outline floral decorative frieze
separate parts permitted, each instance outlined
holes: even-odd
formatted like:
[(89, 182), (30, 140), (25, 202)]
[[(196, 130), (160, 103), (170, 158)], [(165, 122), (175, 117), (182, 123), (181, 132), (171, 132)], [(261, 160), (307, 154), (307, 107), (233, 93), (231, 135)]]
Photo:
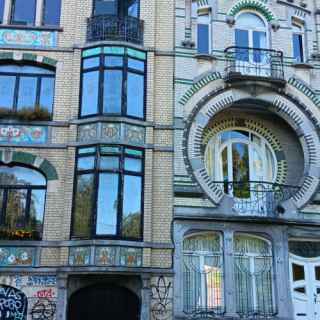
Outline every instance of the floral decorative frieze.
[(30, 30), (12, 29), (5, 29), (0, 28), (0, 45), (20, 45), (38, 47), (55, 47), (57, 44), (57, 32), (45, 31)]
[(15, 143), (38, 144), (44, 144), (48, 142), (48, 127), (42, 126), (33, 126), (11, 125), (0, 125), (0, 143)]
[(121, 143), (139, 145), (143, 145), (145, 142), (145, 128), (140, 126), (123, 123), (112, 123), (106, 122), (101, 123), (99, 122), (97, 123), (81, 125), (78, 128), (78, 142), (90, 142), (97, 141), (113, 143)]
[(36, 248), (24, 247), (0, 247), (0, 267), (17, 266), (33, 266), (35, 262)]

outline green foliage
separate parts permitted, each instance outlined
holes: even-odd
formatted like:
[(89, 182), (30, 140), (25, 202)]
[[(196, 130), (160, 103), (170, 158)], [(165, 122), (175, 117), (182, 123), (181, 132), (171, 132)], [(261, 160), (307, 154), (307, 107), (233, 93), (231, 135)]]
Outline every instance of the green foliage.
[(34, 108), (28, 107), (22, 108), (16, 111), (12, 109), (8, 109), (6, 108), (0, 107), (0, 119), (4, 119), (11, 118), (23, 121), (36, 121), (38, 120), (47, 121), (51, 119), (51, 113), (46, 109), (39, 106), (37, 106)]

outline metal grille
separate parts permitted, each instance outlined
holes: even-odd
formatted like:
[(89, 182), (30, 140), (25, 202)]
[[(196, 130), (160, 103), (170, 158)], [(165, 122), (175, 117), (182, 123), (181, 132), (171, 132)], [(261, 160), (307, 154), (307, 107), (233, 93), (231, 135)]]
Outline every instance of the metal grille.
[(143, 21), (134, 17), (127, 16), (123, 17), (116, 16), (110, 15), (101, 15), (88, 18), (87, 23), (87, 42), (110, 40), (108, 41), (124, 41), (142, 45), (143, 43)]
[(226, 77), (230, 79), (241, 76), (250, 76), (266, 78), (270, 78), (278, 80), (284, 80), (283, 59), (283, 53), (279, 51), (264, 49), (260, 49), (244, 47), (230, 47), (225, 50), (226, 66), (225, 70), (226, 72)]

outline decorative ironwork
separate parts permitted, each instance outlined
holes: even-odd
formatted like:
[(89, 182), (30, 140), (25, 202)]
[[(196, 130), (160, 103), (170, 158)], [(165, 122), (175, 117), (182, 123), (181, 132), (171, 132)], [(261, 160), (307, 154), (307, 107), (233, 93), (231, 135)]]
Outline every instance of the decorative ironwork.
[(241, 215), (264, 216), (274, 217), (278, 214), (284, 213), (280, 203), (292, 197), (301, 187), (258, 181), (234, 182), (224, 181), (226, 182), (213, 182), (217, 185), (227, 194), (233, 197), (234, 201), (233, 209)]
[(88, 18), (87, 23), (87, 41), (89, 42), (110, 40), (111, 41), (123, 41), (130, 42), (141, 45), (143, 44), (143, 35), (144, 25), (143, 21), (134, 17), (127, 16), (123, 17), (116, 16), (112, 15), (101, 15)]
[(226, 66), (225, 71), (227, 80), (237, 80), (242, 78), (243, 76), (248, 77), (268, 78), (272, 80), (277, 80), (284, 81), (283, 57), (283, 53), (280, 51), (265, 49), (260, 49), (244, 47), (230, 47), (225, 50)]

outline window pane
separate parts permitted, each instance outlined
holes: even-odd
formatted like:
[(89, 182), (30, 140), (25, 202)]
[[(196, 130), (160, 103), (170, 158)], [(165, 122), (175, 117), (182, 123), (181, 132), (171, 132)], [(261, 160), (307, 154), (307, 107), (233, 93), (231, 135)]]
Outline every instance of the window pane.
[(239, 27), (251, 29), (258, 28), (265, 28), (265, 24), (263, 20), (257, 15), (252, 13), (246, 12), (244, 13), (243, 13), (237, 18), (236, 22), (236, 26)]
[(82, 148), (79, 148), (78, 150), (78, 154), (82, 154), (95, 153), (96, 151), (96, 147), (86, 147)]
[(144, 71), (144, 67), (145, 65), (144, 61), (142, 61), (135, 59), (129, 58), (128, 61), (128, 67), (134, 69), (138, 70), (143, 72)]
[(11, 64), (13, 65), (0, 65), (0, 72), (13, 73), (17, 73), (22, 74), (20, 73), (31, 74), (47, 74), (54, 75), (55, 73), (54, 71), (44, 68), (32, 66), (24, 65), (26, 66), (17, 65)]
[(13, 230), (14, 229), (20, 229), (25, 227), (25, 215), (27, 195), (27, 190), (23, 189), (17, 190), (9, 190), (8, 192), (8, 196), (6, 205), (7, 205), (6, 209), (5, 222), (9, 229)]
[(14, 95), (16, 77), (12, 76), (0, 76), (0, 108), (7, 108), (9, 109), (13, 107)]
[(82, 92), (82, 96), (81, 115), (84, 116), (89, 115), (96, 114), (98, 109), (98, 98), (99, 78), (99, 74), (98, 70), (93, 72), (88, 72), (83, 74)]
[(87, 170), (94, 169), (95, 165), (95, 158), (94, 156), (92, 157), (84, 157), (78, 158), (78, 170)]
[(302, 35), (300, 34), (293, 34), (293, 55), (294, 59), (298, 62), (302, 62), (303, 60), (303, 46)]
[(118, 4), (118, 0), (95, 0), (94, 11), (94, 15), (101, 15), (106, 14), (113, 15), (117, 15)]
[(208, 54), (209, 52), (209, 25), (207, 24), (198, 24), (197, 29), (198, 33), (197, 34), (198, 45), (197, 43), (198, 50), (198, 53)]
[(83, 69), (87, 69), (91, 68), (98, 67), (100, 63), (100, 57), (95, 57), (93, 58), (84, 59), (83, 62)]
[(53, 78), (42, 78), (41, 80), (40, 99), (40, 107), (45, 109), (49, 111), (51, 114), (52, 110), (54, 97), (54, 89), (55, 79)]
[(143, 154), (143, 151), (134, 149), (125, 148), (125, 153), (129, 155), (140, 156), (140, 158)]
[(97, 215), (96, 232), (97, 235), (115, 235), (117, 232), (117, 219), (118, 197), (118, 181), (119, 179), (117, 174), (100, 174), (99, 182), (98, 201)]
[(0, 0), (0, 23), (3, 23), (4, 7), (5, 0)]
[(249, 38), (248, 31), (246, 30), (235, 29), (235, 45), (238, 47), (243, 47), (240, 49), (238, 48), (236, 52), (236, 59), (242, 61), (249, 61), (249, 54), (247, 49), (242, 49), (244, 48), (248, 48), (249, 46)]
[(144, 117), (144, 76), (128, 72), (127, 91), (127, 113), (128, 115), (137, 117), (142, 118)]
[(77, 179), (77, 184), (76, 191), (74, 212), (73, 231), (73, 236), (80, 237), (90, 237), (91, 227), (91, 216), (93, 208), (93, 203), (94, 181), (94, 174), (86, 174), (84, 175), (79, 175)]
[[(266, 33), (264, 32), (260, 32), (254, 31), (253, 34), (253, 47), (259, 49), (265, 49), (266, 47)], [(267, 58), (266, 53), (260, 52), (262, 51), (255, 50), (253, 54), (253, 61), (258, 63), (265, 62)]]
[(114, 70), (108, 70), (104, 72), (105, 77), (104, 80), (104, 113), (121, 113), (121, 107), (122, 85), (122, 71)]
[(106, 56), (105, 59), (105, 66), (108, 67), (119, 67), (123, 66), (123, 57), (115, 56)]
[(123, 203), (122, 233), (122, 236), (127, 237), (139, 238), (141, 235), (141, 204), (142, 182), (142, 177), (130, 176), (126, 175), (124, 178)]
[(44, 25), (51, 25), (58, 26), (60, 22), (61, 1), (62, 0), (44, 0), (43, 22)]
[(298, 265), (293, 263), (292, 265), (293, 281), (296, 281), (305, 280), (305, 275), (304, 266)]
[(46, 191), (44, 190), (32, 190), (30, 204), (29, 219), (27, 228), (28, 230), (37, 231), (39, 235), (40, 234), (42, 233), (42, 228), (44, 212), (45, 198)]
[(128, 0), (127, 3), (128, 8), (127, 9), (127, 15), (133, 17), (138, 17), (139, 9), (139, 0)]
[(233, 171), (233, 181), (238, 182), (245, 182), (249, 181), (249, 159), (248, 146), (247, 144), (239, 143), (233, 143), (232, 146)]
[(101, 157), (100, 162), (100, 169), (103, 170), (118, 170), (119, 168), (119, 158), (117, 157)]
[(18, 100), (18, 104), (17, 105), (18, 109), (29, 108), (34, 108), (35, 104), (36, 104), (37, 84), (37, 78), (29, 77), (20, 77), (19, 86)]
[(33, 25), (35, 21), (36, 4), (36, 0), (14, 0), (13, 2), (13, 6), (12, 23), (15, 24), (29, 25)]
[(137, 172), (141, 172), (142, 170), (142, 161), (139, 159), (129, 158), (125, 158), (125, 170), (130, 171)]
[(39, 172), (35, 170), (19, 166), (10, 167), (6, 166), (0, 166), (0, 185), (28, 185), (45, 186), (46, 184), (46, 180), (44, 176)]

